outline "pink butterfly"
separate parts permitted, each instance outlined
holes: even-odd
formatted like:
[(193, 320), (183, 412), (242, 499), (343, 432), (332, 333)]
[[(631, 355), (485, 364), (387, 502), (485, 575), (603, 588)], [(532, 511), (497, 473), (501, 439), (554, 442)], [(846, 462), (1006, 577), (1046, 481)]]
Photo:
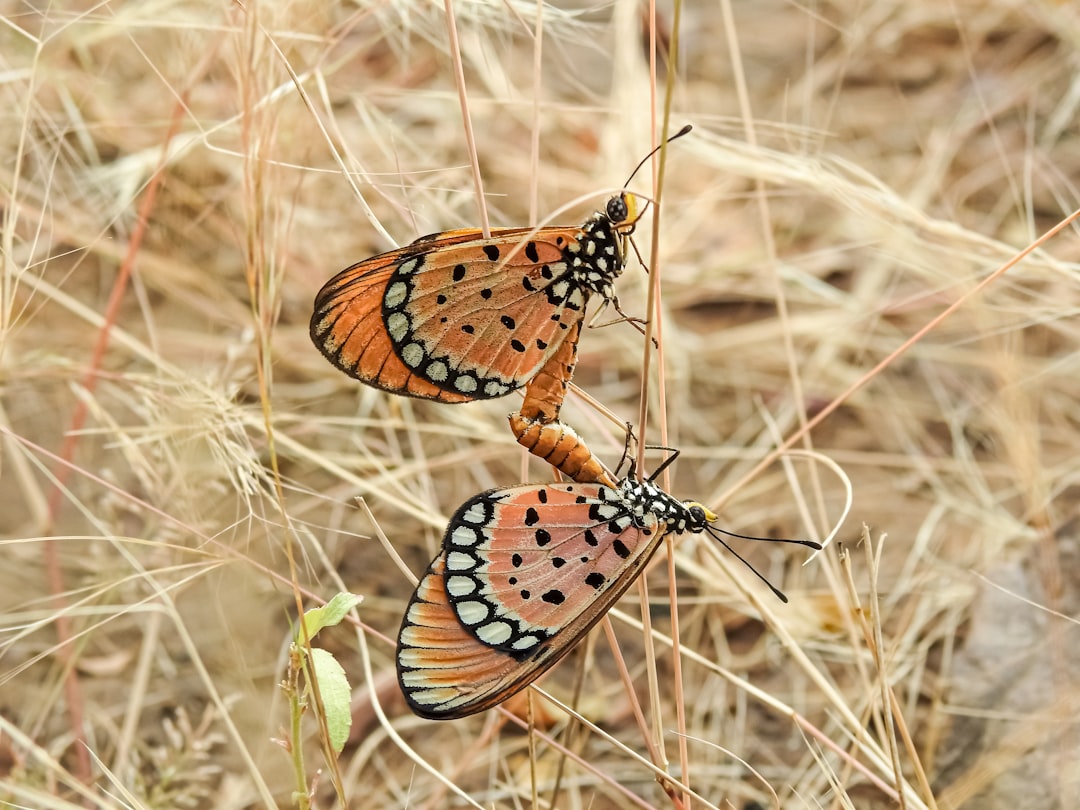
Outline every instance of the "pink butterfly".
[[(614, 488), (599, 483), (526, 485), (490, 490), (468, 499), (451, 518), (440, 552), (422, 578), (410, 602), (399, 633), (397, 655), (399, 683), (410, 707), (419, 715), (434, 719), (458, 718), (490, 708), (518, 692), (559, 661), (614, 604), (642, 570), (667, 532), (717, 532), (709, 527), (718, 517), (698, 502), (679, 502), (649, 481), (639, 481), (631, 474)], [(809, 541), (788, 541), (819, 548)]]

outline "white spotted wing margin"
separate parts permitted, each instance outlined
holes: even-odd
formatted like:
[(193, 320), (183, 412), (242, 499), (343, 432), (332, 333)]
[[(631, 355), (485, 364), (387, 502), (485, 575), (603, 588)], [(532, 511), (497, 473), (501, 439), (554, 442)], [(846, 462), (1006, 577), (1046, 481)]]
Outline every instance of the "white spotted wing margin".
[(454, 719), (488, 709), (515, 694), (557, 663), (624, 593), (644, 567), (667, 531), (701, 531), (716, 516), (696, 504), (682, 504), (650, 483), (626, 479), (617, 490), (598, 484), (528, 485), (487, 491), (463, 503), (449, 523), (441, 552), (430, 565), (411, 600), (399, 632), (397, 662), (399, 682), (411, 710), (430, 719)]

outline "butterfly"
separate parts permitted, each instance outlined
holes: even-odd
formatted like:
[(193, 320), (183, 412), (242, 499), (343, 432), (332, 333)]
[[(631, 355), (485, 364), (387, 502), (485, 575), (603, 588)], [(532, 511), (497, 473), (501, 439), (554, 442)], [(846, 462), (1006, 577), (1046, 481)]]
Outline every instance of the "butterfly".
[[(413, 713), (432, 719), (460, 718), (492, 707), (521, 690), (564, 657), (630, 586), (668, 532), (708, 532), (719, 539), (710, 526), (718, 517), (700, 503), (678, 501), (650, 481), (640, 481), (631, 473), (613, 488), (602, 483), (525, 485), (490, 490), (468, 499), (450, 519), (440, 552), (423, 576), (409, 604), (398, 635), (397, 670), (400, 687)], [(809, 541), (789, 541), (820, 548)]]
[(501, 397), (533, 380), (566, 346), (551, 372), (560, 379), (567, 365), (572, 369), (586, 304), (594, 294), (617, 306), (613, 283), (623, 270), (627, 240), (635, 227), (641, 207), (636, 196), (622, 191), (579, 226), (493, 229), (488, 239), (477, 229), (449, 231), (423, 237), (402, 248), (357, 263), (330, 279), (317, 295), (309, 329), (314, 344), (336, 368), (368, 384), (396, 394), (453, 403)]
[[(368, 384), (392, 393), (451, 403), (501, 397), (523, 386), (546, 369), (558, 381), (573, 367), (585, 307), (593, 294), (619, 309), (613, 286), (624, 267), (629, 239), (644, 209), (640, 197), (622, 190), (581, 225), (494, 229), (487, 238), (479, 228), (455, 230), (423, 236), (409, 245), (356, 263), (328, 281), (316, 296), (309, 332), (313, 343), (337, 369)], [(690, 132), (689, 125), (673, 137)]]

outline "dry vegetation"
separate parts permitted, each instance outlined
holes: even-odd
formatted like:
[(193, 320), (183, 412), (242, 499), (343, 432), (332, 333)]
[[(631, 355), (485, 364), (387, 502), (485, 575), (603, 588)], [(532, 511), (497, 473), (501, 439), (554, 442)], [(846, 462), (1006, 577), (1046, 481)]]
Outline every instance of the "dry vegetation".
[[(504, 418), (517, 400), (445, 407), (388, 396), (344, 377), (319, 356), (306, 335), (314, 291), (339, 268), (421, 234), (480, 221), (442, 4), (387, 2), (8, 4), (0, 31), (3, 275), (0, 344), (0, 612), (0, 805), (24, 807), (291, 807), (292, 774), (280, 741), (289, 719), (279, 686), (295, 608), (287, 548), (308, 605), (344, 589), (363, 595), (358, 621), (320, 639), (343, 661), (356, 690), (353, 738), (339, 760), (350, 807), (674, 807), (649, 771), (649, 748), (601, 631), (542, 684), (594, 724), (584, 728), (536, 700), (541, 728), (531, 737), (500, 712), (442, 724), (412, 717), (396, 691), (392, 641), (412, 586), (376, 537), (380, 529), (415, 573), (434, 555), (447, 514), (478, 490), (551, 476), (514, 446)], [(739, 545), (792, 600), (780, 605), (748, 571), (700, 538), (680, 543), (674, 555), (683, 661), (679, 686), (668, 644), (657, 641), (653, 698), (634, 595), (612, 617), (634, 687), (677, 775), (683, 739), (694, 807), (894, 807), (986, 808), (1064, 809), (1080, 805), (1078, 499), (1080, 492), (1080, 241), (1071, 227), (981, 290), (975, 285), (1079, 206), (1080, 13), (1073, 2), (842, 1), (828, 4), (744, 3), (697, 3), (685, 7), (671, 99), (673, 128), (689, 120), (696, 131), (668, 151), (659, 256), (665, 403), (652, 360), (648, 438), (681, 448), (670, 491), (714, 506), (733, 532), (824, 539), (844, 515), (845, 479), (825, 462), (794, 454), (747, 475), (810, 418), (831, 409), (797, 444), (836, 462), (852, 485), (852, 508), (830, 548), (802, 568), (803, 549)], [(476, 147), (492, 224), (522, 224), (596, 191), (557, 219), (579, 222), (649, 149), (668, 79), (663, 60), (650, 80), (645, 6), (625, 1), (546, 8), (540, 62), (534, 60), (535, 5), (468, 0), (455, 4)], [(618, 325), (585, 334), (576, 384), (623, 420), (637, 421), (643, 347), (635, 330)], [(622, 449), (621, 429), (577, 396), (564, 415), (612, 465)], [(655, 630), (671, 634), (665, 554), (647, 577)], [(320, 808), (336, 804), (310, 715), (304, 728)], [(647, 277), (633, 264), (619, 284), (624, 309), (645, 312)], [(874, 374), (874, 367), (953, 303), (957, 311)], [(655, 30), (669, 43), (674, 11), (666, 3)], [(644, 256), (652, 249), (651, 217), (636, 236)]]

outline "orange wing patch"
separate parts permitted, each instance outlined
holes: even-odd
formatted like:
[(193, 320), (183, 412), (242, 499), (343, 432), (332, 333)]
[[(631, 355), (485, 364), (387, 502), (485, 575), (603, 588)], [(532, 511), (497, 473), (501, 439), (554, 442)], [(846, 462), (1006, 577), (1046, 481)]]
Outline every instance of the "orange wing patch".
[(410, 707), (416, 714), (434, 719), (461, 717), (492, 707), (523, 686), (528, 675), (513, 656), (499, 653), (478, 641), (460, 625), (449, 602), (445, 587), (445, 560), (441, 555), (432, 564), (420, 583), (405, 616), (398, 638), (397, 665), (400, 685)]

